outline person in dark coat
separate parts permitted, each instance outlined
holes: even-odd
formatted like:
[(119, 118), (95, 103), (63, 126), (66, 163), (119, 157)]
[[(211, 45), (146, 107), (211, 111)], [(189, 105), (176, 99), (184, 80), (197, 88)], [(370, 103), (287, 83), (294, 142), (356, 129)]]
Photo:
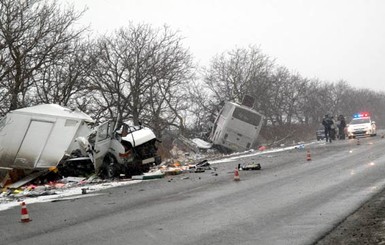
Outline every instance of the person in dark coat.
[(325, 134), (326, 142), (332, 142), (332, 126), (334, 123), (331, 117), (327, 114), (326, 114), (322, 121), (322, 125), (323, 125), (325, 130)]
[(333, 116), (331, 116), (330, 119), (331, 119), (330, 132), (330, 136), (332, 140), (336, 140), (337, 134), (337, 127), (336, 122)]
[(339, 139), (344, 140), (345, 138), (345, 133), (346, 121), (343, 115), (339, 115), (338, 120), (339, 124), (338, 122), (339, 135)]

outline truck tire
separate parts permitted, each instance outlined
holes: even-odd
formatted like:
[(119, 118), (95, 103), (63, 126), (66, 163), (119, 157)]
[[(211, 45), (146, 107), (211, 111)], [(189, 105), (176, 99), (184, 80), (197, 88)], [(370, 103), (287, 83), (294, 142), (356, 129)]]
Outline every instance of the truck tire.
[(101, 177), (105, 179), (112, 179), (116, 177), (117, 177), (118, 173), (117, 164), (118, 164), (114, 156), (110, 154), (107, 154), (103, 160), (103, 164), (101, 170)]

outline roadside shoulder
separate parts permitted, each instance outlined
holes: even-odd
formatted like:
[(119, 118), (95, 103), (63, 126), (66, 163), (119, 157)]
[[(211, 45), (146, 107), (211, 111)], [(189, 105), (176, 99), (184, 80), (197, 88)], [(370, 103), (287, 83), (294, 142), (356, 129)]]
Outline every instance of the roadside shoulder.
[(385, 244), (385, 189), (384, 189), (378, 193), (371, 199), (366, 202), (359, 208), (344, 220), (334, 229), (327, 234), (314, 244), (320, 245), (333, 244), (337, 245), (340, 244)]

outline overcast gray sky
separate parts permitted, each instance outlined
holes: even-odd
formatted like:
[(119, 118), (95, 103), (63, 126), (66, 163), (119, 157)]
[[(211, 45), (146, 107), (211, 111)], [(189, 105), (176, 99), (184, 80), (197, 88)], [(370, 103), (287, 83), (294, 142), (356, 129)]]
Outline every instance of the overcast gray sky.
[(343, 79), (355, 88), (367, 88), (377, 91), (385, 91), (385, 0), (67, 0), (74, 3), (76, 8), (80, 9), (86, 6), (89, 8), (82, 19), (82, 23), (90, 25), (96, 33), (105, 33), (126, 25), (130, 22), (151, 24), (154, 28), (166, 24), (176, 31), (180, 31), (181, 36), (185, 37), (185, 46), (190, 49), (196, 61), (203, 65), (208, 65), (211, 58), (220, 53), (237, 48), (246, 48), (250, 45), (258, 45), (264, 54), (276, 60), (277, 64), (285, 66), (293, 72), (297, 72), (306, 78), (317, 78), (323, 81), (335, 82)]

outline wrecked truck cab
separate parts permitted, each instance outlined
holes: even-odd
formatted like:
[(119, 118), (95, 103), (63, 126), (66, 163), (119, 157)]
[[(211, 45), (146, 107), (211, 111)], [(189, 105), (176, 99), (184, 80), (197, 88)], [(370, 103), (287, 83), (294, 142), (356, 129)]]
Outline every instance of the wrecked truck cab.
[(90, 137), (89, 141), (94, 143), (94, 163), (96, 171), (102, 178), (112, 178), (117, 177), (122, 174), (130, 176), (140, 173), (147, 172), (151, 166), (156, 165), (160, 163), (160, 158), (157, 153), (157, 144), (158, 140), (152, 130), (146, 127), (140, 126), (134, 126), (129, 122), (124, 123), (116, 130), (113, 122), (105, 122), (99, 126), (94, 134)]

